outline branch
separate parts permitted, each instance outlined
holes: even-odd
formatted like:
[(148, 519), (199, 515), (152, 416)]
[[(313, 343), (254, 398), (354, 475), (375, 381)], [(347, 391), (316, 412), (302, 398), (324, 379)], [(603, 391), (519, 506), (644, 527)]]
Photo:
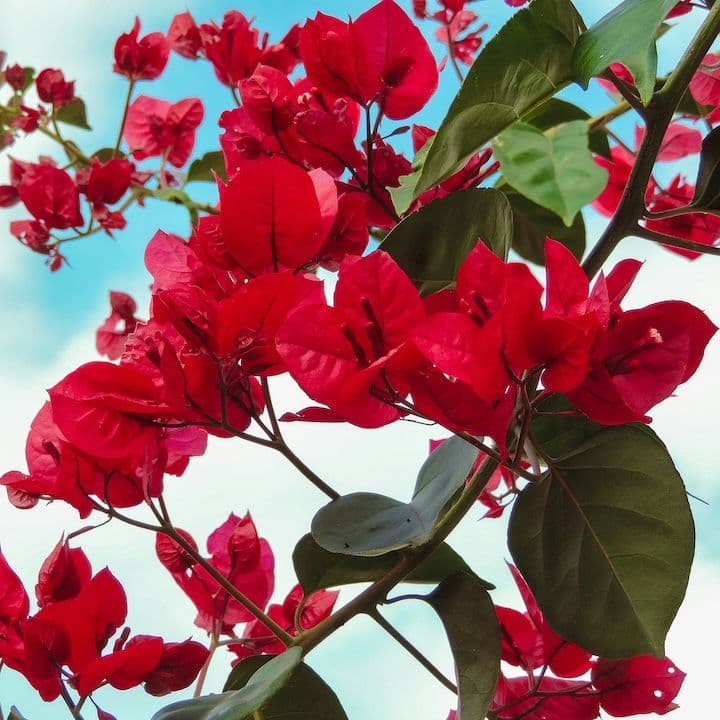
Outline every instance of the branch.
[(634, 88), (626, 83), (621, 79), (609, 68), (602, 73), (603, 78), (611, 82), (630, 107), (633, 109), (643, 118), (647, 118), (647, 108), (643, 105)]
[(644, 197), (660, 147), (678, 104), (691, 79), (720, 30), (720, 1), (713, 7), (680, 61), (661, 89), (653, 97), (648, 107), (647, 128), (627, 185), (618, 208), (603, 234), (583, 264), (586, 272), (590, 278), (597, 273), (621, 240), (634, 233), (639, 219), (644, 215), (645, 209)]
[(482, 463), (456, 503), (449, 510), (435, 529), (433, 536), (428, 542), (418, 547), (407, 550), (399, 561), (379, 579), (332, 615), (321, 623), (293, 639), (292, 644), (301, 647), (306, 654), (355, 616), (369, 611), (385, 599), (387, 593), (433, 552), (443, 542), (475, 504), (477, 497), (499, 464), (494, 458), (487, 457)]
[(368, 611), (368, 615), (419, 662), (424, 667), (442, 684), (453, 693), (458, 694), (457, 686), (450, 680), (424, 655), (375, 609)]
[(638, 237), (660, 243), (668, 246), (675, 247), (699, 253), (720, 256), (720, 247), (714, 246), (677, 238), (652, 230), (643, 227), (638, 225), (634, 230), (632, 234)]

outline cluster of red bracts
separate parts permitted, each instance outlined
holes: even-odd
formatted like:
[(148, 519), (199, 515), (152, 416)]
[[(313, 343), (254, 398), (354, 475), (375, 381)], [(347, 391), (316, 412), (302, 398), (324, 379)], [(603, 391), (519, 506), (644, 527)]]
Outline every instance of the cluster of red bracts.
[[(240, 518), (231, 513), (226, 521), (210, 534), (207, 541), (208, 563), (246, 597), (266, 612), (268, 616), (291, 635), (314, 626), (330, 615), (339, 593), (320, 590), (305, 598), (301, 586), (296, 585), (281, 604), (268, 604), (274, 590), (274, 556), (267, 541), (259, 537), (250, 515)], [(237, 642), (228, 642), (228, 647), (239, 659), (260, 653), (275, 654), (283, 652), (285, 645), (244, 607), (224, 590), (210, 572), (171, 538), (158, 534), (156, 538), (156, 554), (197, 610), (195, 624), (216, 639), (222, 635)], [(190, 534), (183, 530), (176, 530), (197, 553), (197, 544)], [(245, 624), (242, 635), (235, 634), (238, 624)]]
[(130, 628), (124, 627), (117, 636), (109, 652), (105, 652), (109, 642), (124, 625), (127, 613), (127, 600), (123, 587), (107, 568), (93, 575), (89, 560), (80, 548), (70, 548), (67, 541), (61, 540), (41, 566), (35, 591), (38, 610), (31, 616), (28, 595), (22, 583), (0, 554), (0, 660), (9, 667), (23, 674), (46, 702), (60, 696), (64, 684), (71, 685), (83, 698), (106, 684), (122, 691), (142, 684), (147, 693), (159, 696), (187, 687), (195, 678), (208, 657), (208, 651), (202, 644), (190, 640), (167, 643), (157, 636), (141, 635), (130, 636)]
[[(716, 328), (703, 312), (683, 301), (667, 301), (628, 311), (620, 306), (641, 264), (627, 259), (591, 285), (575, 257), (560, 242), (546, 241), (546, 293), (525, 264), (504, 262), (480, 241), (461, 266), (455, 288), (424, 298), (390, 256), (379, 250), (361, 258), (366, 239), (365, 222), (343, 212), (353, 194), (338, 194), (337, 185), (324, 170), (305, 171), (280, 155), (251, 163), (220, 188), (219, 215), (202, 219), (189, 243), (160, 231), (147, 246), (146, 264), (154, 279), (150, 321), (138, 323), (130, 299), (118, 296), (100, 337), (115, 358), (126, 339), (119, 365), (94, 361), (78, 368), (50, 390), (50, 402), (36, 420), (28, 442), (29, 475), (10, 473), (2, 479), (24, 506), (34, 497), (56, 497), (69, 501), (85, 515), (91, 510), (90, 495), (123, 507), (161, 493), (163, 472), (183, 472), (188, 457), (203, 452), (206, 431), (221, 436), (243, 432), (263, 413), (265, 400), (258, 378), (289, 372), (309, 397), (323, 405), (284, 419), (346, 421), (362, 427), (380, 427), (412, 413), (435, 421), (453, 431), (489, 436), (503, 449), (519, 391), (528, 379), (540, 379), (544, 393), (564, 393), (588, 418), (605, 425), (649, 420), (647, 413), (694, 373)], [(321, 281), (311, 272), (320, 262), (340, 267), (332, 306), (327, 303)]]
[[(677, 707), (674, 702), (686, 675), (667, 658), (643, 656), (620, 660), (593, 657), (583, 649), (559, 637), (546, 622), (529, 587), (515, 567), (509, 566), (526, 607), (524, 612), (496, 605), (496, 612), (502, 633), (501, 659), (505, 665), (499, 679), (491, 709), (499, 720), (522, 718), (526, 720), (595, 720), (603, 709), (610, 716), (623, 717), (653, 713), (664, 714)], [(509, 677), (504, 670), (508, 665), (524, 672), (520, 677)], [(451, 711), (447, 720), (455, 720), (455, 711)]]

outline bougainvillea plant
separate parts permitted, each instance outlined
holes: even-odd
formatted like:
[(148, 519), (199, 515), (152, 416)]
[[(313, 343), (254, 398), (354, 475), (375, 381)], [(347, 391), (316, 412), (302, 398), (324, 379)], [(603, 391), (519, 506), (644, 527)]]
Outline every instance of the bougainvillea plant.
[[(97, 331), (97, 350), (109, 360), (89, 360), (51, 387), (27, 434), (27, 470), (9, 470), (0, 479), (13, 506), (27, 512), (43, 501), (67, 502), (81, 518), (100, 518), (154, 534), (157, 559), (194, 606), (207, 643), (130, 633), (124, 587), (108, 568), (94, 572), (74, 533), (63, 536), (39, 569), (33, 604), (23, 582), (0, 554), (0, 662), (24, 676), (46, 702), (61, 697), (76, 720), (93, 707), (101, 720), (114, 718), (92, 695), (103, 686), (161, 696), (196, 685), (193, 699), (178, 699), (157, 712), (154, 720), (240, 720), (244, 718), (346, 718), (339, 699), (303, 658), (342, 626), (362, 614), (371, 617), (458, 697), (450, 716), (465, 720), (585, 720), (671, 711), (685, 675), (665, 654), (665, 637), (683, 598), (693, 557), (694, 529), (685, 487), (663, 443), (649, 427), (651, 411), (694, 375), (717, 328), (703, 311), (676, 297), (633, 308), (624, 299), (642, 265), (632, 258), (606, 267), (609, 254), (629, 235), (662, 245), (684, 262), (720, 252), (720, 56), (711, 52), (720, 27), (720, 3), (704, 0), (625, 0), (589, 29), (570, 0), (504, 0), (517, 11), (490, 41), (472, 2), (381, 1), (350, 20), (319, 13), (272, 42), (239, 10), (228, 11), (219, 23), (177, 14), (166, 33), (144, 34), (139, 20), (116, 40), (112, 69), (128, 82), (115, 145), (92, 152), (65, 138), (65, 126), (87, 127), (86, 106), (60, 68), (37, 72), (0, 52), (0, 149), (9, 151), (9, 183), (0, 186), (0, 207), (24, 206), (27, 218), (10, 223), (10, 234), (63, 273), (67, 243), (124, 229), (126, 210), (151, 198), (184, 206), (193, 226), (188, 238), (156, 231), (145, 245), (145, 264), (153, 279), (151, 307), (142, 312), (126, 292), (110, 293), (110, 314)], [(298, 583), (275, 596), (274, 553), (249, 514), (228, 516), (201, 546), (191, 533), (173, 523), (163, 487), (206, 450), (208, 435), (264, 446), (279, 453), (327, 498), (292, 554)], [(435, 423), (439, 435), (405, 499), (357, 490), (341, 496), (288, 446), (282, 433), (285, 423), (348, 423), (361, 428), (379, 428), (402, 420)], [(482, 580), (445, 540), (480, 501), (486, 519), (508, 514), (510, 567), (525, 609), (497, 606)], [(172, 102), (146, 94), (144, 83), (162, 75), (171, 54), (210, 63), (232, 106), (219, 116), (219, 149), (193, 159), (196, 132), (205, 115), (202, 97)], [(457, 675), (447, 678), (380, 614), (383, 605), (413, 600), (427, 603), (443, 621)], [(672, 72), (659, 78), (655, 40), (664, 32), (681, 32), (688, 12), (703, 17)], [(421, 124), (421, 112), (436, 91), (440, 72), (455, 72), (462, 85), (438, 129)], [(586, 88), (592, 81), (606, 88), (608, 109), (594, 116), (556, 95), (572, 84)], [(10, 155), (14, 144), (35, 132), (50, 137), (64, 154), (26, 163)], [(310, 399), (307, 407), (275, 412), (271, 379), (288, 374)], [(697, 179), (656, 180), (654, 165), (699, 155)], [(219, 649), (231, 653), (233, 668), (223, 689), (204, 686), (208, 667)], [(599, 238), (587, 237), (580, 210), (590, 204), (610, 220)], [(611, 127), (629, 113), (638, 121), (633, 143), (624, 143)], [(195, 181), (216, 184), (216, 201), (200, 203), (190, 195)], [(356, 583), (364, 588), (339, 608), (337, 588)], [(445, 52), (437, 58), (420, 29), (429, 28)], [(408, 582), (431, 587), (425, 592), (395, 591)]]

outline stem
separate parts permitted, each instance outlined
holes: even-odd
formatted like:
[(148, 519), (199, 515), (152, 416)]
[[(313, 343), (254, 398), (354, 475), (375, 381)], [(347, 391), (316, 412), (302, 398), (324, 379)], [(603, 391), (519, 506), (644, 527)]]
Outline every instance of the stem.
[(589, 119), (588, 122), (588, 128), (590, 132), (604, 128), (607, 124), (630, 111), (632, 109), (629, 103), (623, 100), (615, 106), (604, 112)]
[(218, 635), (217, 628), (214, 628), (211, 636), (209, 648), (209, 653), (207, 658), (199, 673), (193, 694), (193, 698), (197, 698), (200, 697), (213, 656), (218, 647)]
[(457, 686), (450, 680), (424, 655), (375, 609), (366, 612), (369, 616), (406, 650), (442, 684), (449, 690), (457, 695), (458, 692)]
[(634, 89), (618, 77), (612, 70), (608, 68), (602, 73), (602, 77), (611, 82), (629, 105), (644, 119), (647, 115), (647, 109), (642, 104)]
[(720, 1), (713, 6), (704, 22), (675, 69), (669, 77), (660, 91), (655, 94), (648, 107), (646, 134), (640, 148), (627, 185), (618, 208), (603, 234), (583, 264), (586, 272), (590, 278), (597, 273), (621, 240), (635, 232), (638, 219), (645, 214), (644, 195), (659, 151), (667, 129), (679, 102), (692, 77), (720, 30)]
[(113, 152), (113, 157), (117, 157), (122, 140), (123, 133), (127, 118), (131, 97), (136, 81), (132, 78), (129, 83), (122, 116), (116, 141)]
[(73, 701), (63, 681), (60, 681), (60, 693), (63, 700), (67, 706), (72, 716), (76, 720), (82, 720), (82, 716), (78, 707)]
[(436, 527), (435, 532), (428, 542), (416, 548), (409, 549), (395, 565), (369, 587), (320, 624), (293, 639), (293, 644), (302, 648), (306, 654), (356, 615), (368, 611), (384, 599), (388, 592), (435, 550), (447, 537), (474, 505), (477, 497), (499, 464), (495, 459), (488, 457), (482, 463), (456, 503), (450, 509)]
[(451, 23), (452, 19), (448, 19), (446, 10), (444, 18), (444, 22), (446, 30), (446, 42), (448, 50), (448, 56), (452, 66), (459, 81), (462, 84), (465, 78), (459, 66), (453, 51), (453, 43), (451, 37)]
[(675, 247), (703, 254), (715, 255), (720, 256), (720, 247), (714, 246), (677, 238), (652, 230), (638, 226), (634, 230), (632, 234), (638, 237), (660, 243), (668, 246)]

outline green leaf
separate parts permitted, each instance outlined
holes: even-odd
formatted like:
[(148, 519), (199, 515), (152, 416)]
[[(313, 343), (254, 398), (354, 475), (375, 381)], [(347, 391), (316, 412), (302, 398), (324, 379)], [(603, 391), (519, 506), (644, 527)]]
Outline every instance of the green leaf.
[(563, 637), (602, 657), (619, 658), (647, 654), (663, 657), (665, 636), (685, 593), (694, 549), (694, 528), (684, 485), (663, 443), (647, 426), (631, 425), (604, 428), (581, 418), (555, 415), (536, 426), (544, 455), (548, 456), (551, 469), (540, 483), (528, 486), (516, 500), (510, 519), (508, 544), (515, 562), (529, 583), (549, 623)]
[(30, 67), (24, 67), (24, 75), (23, 86), (20, 93), (24, 93), (33, 83), (35, 78), (35, 74), (34, 68)]
[(715, 127), (703, 140), (694, 198), (692, 204), (698, 207), (710, 209), (720, 209), (720, 127)]
[(526, 259), (539, 265), (545, 265), (544, 245), (547, 236), (564, 244), (580, 260), (584, 254), (586, 233), (583, 217), (579, 212), (570, 228), (566, 226), (556, 214), (529, 200), (511, 187), (507, 185), (501, 188), (511, 205), (513, 213), (513, 250)]
[(386, 237), (380, 248), (390, 254), (415, 283), (422, 294), (430, 294), (452, 285), (455, 281), (458, 269), (467, 255), (480, 238), (501, 258), (506, 258), (512, 239), (512, 211), (504, 195), (495, 189), (471, 189), (455, 193), (430, 203), (401, 221)]
[[(355, 557), (327, 551), (316, 543), (311, 534), (306, 534), (298, 543), (293, 553), (293, 562), (296, 574), (307, 596), (320, 589), (356, 583), (373, 582), (382, 576), (401, 559), (401, 552), (391, 552), (381, 556), (369, 557)], [(453, 574), (461, 571), (473, 574), (471, 570), (460, 555), (444, 542), (439, 546), (406, 577), (402, 582), (436, 584)], [(478, 578), (479, 582), (488, 590), (495, 587)]]
[(370, 557), (382, 555), (402, 548), (421, 545), (429, 541), (442, 510), (463, 485), (478, 455), (478, 450), (456, 435), (446, 441), (429, 456), (419, 473), (413, 498), (409, 504), (381, 495), (363, 492), (349, 494), (336, 499), (321, 509), (312, 520), (311, 528), (312, 536), (321, 547), (333, 553)]
[(301, 662), (302, 650), (298, 647), (293, 647), (274, 657), (253, 672), (242, 689), (174, 703), (164, 708), (154, 715), (152, 720), (243, 720), (259, 709), (285, 685)]
[(534, 126), (518, 122), (493, 141), (494, 152), (501, 165), (502, 172), (509, 183), (522, 194), (536, 203), (554, 212), (562, 218), (566, 226), (571, 226), (578, 211), (601, 193), (607, 181), (607, 171), (596, 164), (588, 147), (588, 124), (584, 121), (572, 121), (543, 132)]
[(87, 121), (86, 107), (84, 101), (79, 98), (75, 98), (69, 103), (58, 108), (55, 113), (55, 119), (60, 122), (87, 130), (91, 129)]
[(220, 151), (211, 151), (196, 159), (190, 165), (187, 176), (187, 182), (201, 181), (206, 182), (215, 182), (214, 171), (222, 180), (226, 181), (227, 179), (223, 153)]
[(657, 54), (655, 39), (666, 15), (676, 4), (678, 0), (625, 0), (582, 35), (577, 43), (573, 60), (573, 69), (576, 79), (586, 88), (591, 77), (599, 75), (613, 63), (618, 62), (624, 64), (632, 73), (642, 102), (647, 106), (653, 94), (657, 68)]
[(432, 142), (426, 159), (416, 178), (415, 197), (460, 169), (469, 157), (504, 129), (537, 107), (571, 81), (571, 61), (574, 45), (584, 26), (581, 18), (570, 0), (535, 0), (529, 7), (516, 13), (486, 46), (475, 61)]
[(457, 720), (475, 720), (485, 717), (493, 698), (500, 668), (501, 632), (497, 619), (494, 606), (486, 590), (472, 577), (463, 573), (458, 573), (442, 582), (428, 597), (428, 601), (440, 617), (446, 631), (455, 663), (458, 691), (458, 711)]
[[(263, 706), (262, 713), (264, 720), (347, 720), (347, 716), (334, 692), (313, 669), (302, 663), (297, 666), (288, 680)], [(243, 688), (250, 677), (260, 668), (266, 665), (271, 659), (267, 656), (254, 656), (244, 660), (231, 671), (224, 689), (231, 690)]]
[(119, 158), (124, 158), (127, 156), (122, 151), (109, 147), (105, 147), (98, 150), (92, 154), (92, 157), (97, 157), (100, 161), (104, 163), (116, 157)]
[(10, 712), (6, 720), (26, 720), (25, 716), (14, 706), (10, 707)]
[(150, 197), (160, 200), (185, 206), (190, 216), (191, 223), (196, 224), (198, 219), (198, 214), (197, 207), (193, 200), (185, 191), (175, 188), (159, 188), (151, 192)]
[[(551, 98), (541, 106), (527, 115), (523, 121), (542, 130), (547, 130), (553, 127), (575, 120), (588, 120), (592, 117), (581, 108), (573, 104), (557, 98)], [(589, 132), (588, 144), (591, 151), (604, 157), (610, 158), (610, 148), (607, 135), (602, 129)]]

